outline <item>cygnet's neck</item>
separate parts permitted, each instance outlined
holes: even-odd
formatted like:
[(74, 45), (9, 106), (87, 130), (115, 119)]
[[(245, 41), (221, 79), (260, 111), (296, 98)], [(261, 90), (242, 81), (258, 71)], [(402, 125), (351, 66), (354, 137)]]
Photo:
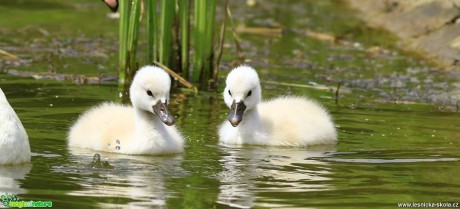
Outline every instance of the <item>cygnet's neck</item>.
[(135, 112), (135, 123), (136, 131), (150, 131), (154, 129), (159, 129), (157, 128), (163, 127), (163, 125), (160, 119), (154, 114), (148, 111), (142, 110), (144, 109), (136, 108), (134, 106)]
[(156, 144), (163, 144), (162, 140), (168, 140), (163, 137), (158, 137), (166, 131), (164, 126), (157, 116), (153, 113), (134, 107), (133, 106), (135, 114), (134, 129), (130, 141), (127, 145), (123, 145), (123, 141), (121, 146), (125, 146), (125, 149), (130, 150), (141, 153), (150, 151), (154, 148)]
[(253, 108), (246, 110), (246, 111), (243, 116), (243, 118), (241, 122), (238, 126), (241, 131), (246, 132), (244, 131), (252, 132), (261, 128), (262, 127), (262, 123), (257, 106)]

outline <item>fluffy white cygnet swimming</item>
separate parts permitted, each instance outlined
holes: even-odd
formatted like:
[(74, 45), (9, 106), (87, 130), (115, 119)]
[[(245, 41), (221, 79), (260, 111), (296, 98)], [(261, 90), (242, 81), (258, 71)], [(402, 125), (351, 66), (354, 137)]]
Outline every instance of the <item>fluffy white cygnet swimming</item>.
[(184, 140), (174, 125), (174, 118), (167, 109), (171, 80), (168, 74), (163, 69), (152, 66), (146, 66), (138, 70), (134, 78), (130, 88), (130, 96), (133, 107), (112, 103), (104, 103), (98, 106), (92, 108), (80, 116), (76, 122), (70, 129), (68, 137), (68, 145), (72, 146), (109, 152), (113, 152), (125, 154), (157, 154), (178, 153), (183, 151)]
[(259, 78), (257, 72), (252, 68), (248, 66), (241, 66), (232, 70), (229, 74), (226, 80), (226, 87), (223, 93), (226, 105), (231, 109), (228, 119), (220, 126), (219, 133), (219, 139), (221, 143), (232, 145), (250, 144), (259, 145), (296, 146), (304, 146), (326, 144), (333, 144), (337, 142), (337, 136), (334, 124), (326, 109), (311, 99), (303, 97), (288, 96), (280, 97), (267, 101), (261, 102), (261, 88)]
[(17, 164), (21, 163), (30, 162), (31, 154), (28, 136), (20, 120), (13, 109), (8, 102), (4, 93), (0, 87), (0, 164)]

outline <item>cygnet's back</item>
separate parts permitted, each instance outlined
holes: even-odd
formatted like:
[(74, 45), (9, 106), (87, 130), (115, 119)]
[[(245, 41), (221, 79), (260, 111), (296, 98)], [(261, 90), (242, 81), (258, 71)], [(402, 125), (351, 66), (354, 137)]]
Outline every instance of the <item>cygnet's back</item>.
[(258, 109), (263, 125), (270, 136), (268, 144), (273, 145), (278, 145), (297, 146), (335, 143), (337, 139), (334, 125), (329, 115), (325, 109), (314, 101), (303, 97), (280, 97), (275, 99), (263, 102), (258, 105)]

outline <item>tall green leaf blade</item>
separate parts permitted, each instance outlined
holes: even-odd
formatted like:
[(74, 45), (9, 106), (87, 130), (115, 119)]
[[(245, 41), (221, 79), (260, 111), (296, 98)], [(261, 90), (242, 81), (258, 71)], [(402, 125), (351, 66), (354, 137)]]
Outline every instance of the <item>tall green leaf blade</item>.
[(147, 62), (150, 64), (157, 60), (155, 57), (156, 57), (156, 52), (155, 48), (157, 48), (157, 42), (155, 41), (157, 38), (157, 27), (156, 20), (157, 22), (156, 9), (156, 0), (146, 0), (146, 4), (147, 22), (146, 26), (147, 28)]
[(172, 46), (173, 34), (172, 32), (173, 28), (173, 24), (175, 12), (175, 1), (173, 0), (162, 0), (161, 18), (160, 29), (161, 27), (160, 36), (160, 51), (159, 62), (169, 67), (171, 66), (170, 59), (171, 61), (172, 51)]
[(181, 61), (182, 71), (183, 77), (188, 78), (189, 76), (189, 72), (188, 68), (189, 62), (189, 29), (190, 31), (189, 22), (189, 6), (190, 8), (189, 0), (179, 0), (179, 7), (180, 25), (180, 29), (181, 51)]

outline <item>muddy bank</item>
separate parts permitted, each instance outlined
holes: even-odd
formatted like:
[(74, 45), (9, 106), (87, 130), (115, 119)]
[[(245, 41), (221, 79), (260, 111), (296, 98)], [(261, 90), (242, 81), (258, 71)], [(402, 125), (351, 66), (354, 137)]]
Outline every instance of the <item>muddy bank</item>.
[(361, 17), (373, 27), (382, 27), (394, 33), (400, 37), (402, 45), (404, 48), (422, 53), (442, 65), (452, 68), (460, 69), (460, 0), (396, 0), (371, 1), (355, 0), (347, 0), (352, 7), (362, 11)]

